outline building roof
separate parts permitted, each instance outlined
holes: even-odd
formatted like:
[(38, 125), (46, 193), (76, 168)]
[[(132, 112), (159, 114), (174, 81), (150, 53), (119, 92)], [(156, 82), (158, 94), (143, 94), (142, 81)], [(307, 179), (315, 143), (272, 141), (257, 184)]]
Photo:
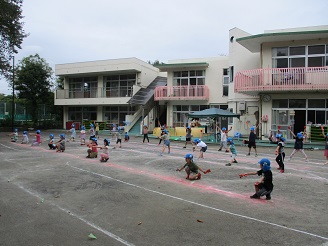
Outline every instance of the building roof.
[(317, 39), (319, 40), (324, 39), (328, 39), (328, 30), (314, 30), (310, 31), (307, 30), (303, 31), (293, 31), (287, 32), (289, 31), (275, 32), (267, 33), (237, 38), (236, 41), (237, 42), (252, 52), (260, 52), (261, 48), (261, 44), (265, 43), (293, 41), (304, 40), (312, 40)]
[(162, 72), (170, 71), (180, 69), (191, 69), (189, 68), (197, 69), (201, 69), (206, 68), (210, 65), (208, 63), (204, 62), (200, 62), (198, 63), (181, 63), (161, 64), (155, 65), (155, 67), (157, 67)]

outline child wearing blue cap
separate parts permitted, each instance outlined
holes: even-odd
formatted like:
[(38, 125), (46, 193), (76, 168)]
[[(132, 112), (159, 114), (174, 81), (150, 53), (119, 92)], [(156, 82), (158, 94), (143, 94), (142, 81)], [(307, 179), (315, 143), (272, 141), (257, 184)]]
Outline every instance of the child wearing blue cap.
[(18, 140), (18, 129), (14, 129), (13, 133), (7, 135), (10, 136), (11, 136), (11, 142), (17, 142)]
[(23, 136), (21, 144), (28, 144), (29, 143), (28, 132), (27, 131), (23, 131)]
[(65, 150), (65, 138), (66, 138), (65, 134), (60, 134), (59, 137), (60, 137), (59, 141), (56, 142), (56, 150), (57, 148), (56, 152), (64, 152)]
[(37, 146), (41, 145), (41, 131), (39, 130), (37, 130), (35, 134), (30, 133), (30, 134), (28, 135), (35, 136), (35, 138), (32, 143), (31, 146)]
[(56, 144), (54, 142), (54, 134), (50, 134), (49, 136), (49, 140), (48, 143), (49, 149), (53, 150), (56, 149)]
[(74, 140), (72, 141), (75, 142), (76, 134), (75, 124), (73, 123), (71, 126), (71, 128), (68, 132), (72, 133), (71, 134), (71, 136), (69, 140), (66, 141), (69, 142), (70, 140)]
[(186, 179), (191, 180), (197, 180), (201, 179), (201, 173), (199, 173), (199, 171), (203, 172), (205, 174), (211, 171), (209, 169), (206, 171), (202, 170), (197, 164), (193, 162), (193, 155), (191, 154), (186, 154), (184, 158), (185, 158), (186, 163), (181, 168), (177, 168), (176, 171), (180, 171), (179, 172), (184, 169), (187, 174)]
[[(256, 137), (257, 139), (256, 131), (259, 126), (262, 122), (261, 122), (255, 127), (256, 126), (251, 126), (250, 128), (250, 132), (248, 142), (248, 148), (249, 150), (247, 155), (249, 156), (251, 151), (252, 146), (253, 147), (255, 152), (255, 157), (259, 156), (258, 155), (256, 147)], [(248, 122), (247, 125), (248, 127)]]
[(81, 129), (80, 133), (80, 137), (81, 145), (85, 145), (86, 137), (86, 133), (85, 126), (82, 126)]
[(289, 157), (289, 160), (291, 160), (291, 159), (295, 153), (300, 151), (304, 156), (305, 157), (305, 161), (308, 161), (308, 158), (304, 151), (303, 146), (303, 145), (305, 142), (305, 134), (304, 136), (302, 132), (300, 132), (295, 135), (293, 131), (292, 131), (290, 126), (288, 126), (288, 128), (290, 132), (293, 136), (295, 140), (294, 149)]
[(87, 154), (86, 158), (97, 158), (98, 153), (97, 144), (98, 146), (97, 142), (97, 138), (93, 137), (95, 138), (90, 139), (90, 143), (86, 146), (88, 146), (88, 151), (87, 149), (88, 156)]
[(200, 153), (198, 157), (199, 158), (204, 158), (203, 153), (206, 152), (207, 148), (207, 146), (201, 139), (196, 138), (193, 142), (195, 142), (193, 143), (197, 145), (193, 147), (193, 153), (199, 146), (200, 150)]
[(235, 159), (237, 155), (237, 153), (235, 145), (232, 138), (228, 138), (227, 141), (228, 146), (229, 144), (229, 148), (231, 152), (231, 158), (230, 162), (225, 165), (227, 166), (231, 166), (233, 162), (234, 163), (238, 163), (236, 159)]
[(163, 140), (163, 145), (162, 150), (160, 154), (160, 156), (162, 156), (167, 146), (168, 148), (168, 154), (170, 154), (170, 145), (169, 134), (167, 130), (165, 129), (161, 132), (163, 133), (160, 138)]
[(245, 177), (249, 175), (256, 175), (261, 176), (261, 180), (258, 182), (254, 183), (255, 189), (255, 194), (251, 196), (250, 197), (250, 198), (255, 199), (260, 199), (260, 197), (265, 195), (266, 196), (266, 200), (271, 200), (271, 194), (274, 186), (272, 181), (273, 181), (271, 169), (270, 164), (270, 160), (266, 158), (262, 158), (258, 163), (262, 169), (258, 170), (260, 171), (241, 174), (239, 176), (240, 178)]
[(232, 129), (232, 128), (231, 126), (229, 130), (228, 130), (224, 127), (222, 127), (222, 130), (218, 124), (217, 127), (218, 131), (220, 131), (221, 139), (220, 143), (220, 147), (219, 147), (218, 151), (221, 151), (223, 147), (224, 149), (225, 147), (225, 152), (229, 152), (229, 150), (227, 146), (227, 142), (228, 134)]

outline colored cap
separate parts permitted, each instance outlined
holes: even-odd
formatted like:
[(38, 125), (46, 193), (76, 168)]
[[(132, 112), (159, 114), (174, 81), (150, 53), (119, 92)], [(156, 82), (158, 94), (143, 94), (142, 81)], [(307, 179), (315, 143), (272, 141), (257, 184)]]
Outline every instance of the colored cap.
[(184, 158), (189, 159), (193, 160), (191, 159), (193, 159), (193, 155), (191, 154), (186, 154)]

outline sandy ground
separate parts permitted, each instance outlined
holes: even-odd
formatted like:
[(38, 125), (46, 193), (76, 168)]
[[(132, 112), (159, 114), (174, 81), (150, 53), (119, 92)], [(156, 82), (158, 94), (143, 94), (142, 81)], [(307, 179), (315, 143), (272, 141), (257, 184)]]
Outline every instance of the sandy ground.
[[(322, 165), (326, 162), (322, 151), (307, 151), (309, 163), (298, 152), (291, 161), (285, 160), (286, 170), (284, 174), (279, 173), (275, 162), (274, 147), (259, 148), (259, 156), (246, 156), (246, 147), (237, 147), (238, 155), (238, 163), (228, 167), (224, 166), (230, 158), (228, 153), (218, 152), (216, 145), (210, 145), (204, 159), (194, 161), (204, 169), (211, 169), (211, 173), (202, 176), (202, 180), (192, 181), (186, 180), (184, 171), (178, 172), (174, 170), (184, 164), (184, 155), (193, 151), (189, 144), (185, 150), (182, 142), (171, 142), (172, 148), (170, 155), (158, 156), (161, 148), (155, 138), (149, 144), (143, 143), (141, 138), (133, 138), (121, 148), (111, 149), (109, 162), (103, 164), (97, 159), (85, 159), (87, 148), (76, 142), (68, 142), (64, 153), (58, 153), (48, 149), (46, 138), (50, 132), (43, 132), (44, 143), (39, 148), (12, 142), (3, 132), (0, 136), (0, 245), (202, 245), (328, 245), (328, 165)], [(254, 190), (253, 184), (259, 177), (251, 176), (240, 179), (237, 174), (259, 170), (258, 161), (265, 156), (271, 160), (275, 187), (270, 201), (249, 199)], [(115, 140), (111, 139), (111, 148), (115, 146)], [(293, 149), (286, 149), (287, 157)], [(89, 238), (91, 232), (97, 239)], [(101, 145), (104, 135), (99, 141)]]

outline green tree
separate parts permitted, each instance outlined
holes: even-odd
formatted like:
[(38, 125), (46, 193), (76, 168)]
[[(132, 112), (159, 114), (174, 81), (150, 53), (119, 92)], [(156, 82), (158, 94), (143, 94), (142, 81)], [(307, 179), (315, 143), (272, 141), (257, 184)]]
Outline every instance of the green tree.
[(53, 86), (53, 73), (52, 69), (46, 62), (46, 61), (37, 54), (35, 55), (31, 55), (22, 59), (19, 63), (16, 68), (15, 90), (17, 91), (18, 98), (26, 100), (27, 108), (28, 113), (31, 114), (32, 119), (35, 125), (38, 120), (38, 115), (37, 104), (48, 104), (49, 102), (53, 102), (53, 94), (51, 90)]
[(0, 0), (0, 75), (8, 79), (11, 79), (11, 64), (12, 56), (17, 53), (21, 46), (24, 38), (29, 35), (24, 32), (23, 27), (24, 23), (20, 20), (23, 18), (22, 13), (22, 6), (23, 0)]

